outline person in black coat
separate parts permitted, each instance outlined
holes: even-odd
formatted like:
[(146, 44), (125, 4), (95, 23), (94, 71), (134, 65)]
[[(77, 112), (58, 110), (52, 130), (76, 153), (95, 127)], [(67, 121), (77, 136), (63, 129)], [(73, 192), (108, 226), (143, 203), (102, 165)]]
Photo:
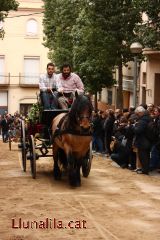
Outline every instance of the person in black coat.
[(114, 111), (111, 109), (110, 109), (106, 111), (107, 116), (104, 122), (104, 127), (103, 125), (104, 131), (104, 139), (105, 147), (105, 151), (109, 156), (111, 153), (110, 145), (111, 141), (111, 140), (113, 133), (113, 128), (115, 119), (114, 115)]
[(92, 121), (93, 125), (93, 142), (92, 140), (93, 150), (94, 150), (101, 153), (103, 152), (103, 142), (102, 137), (103, 139), (102, 135), (103, 137), (103, 130), (102, 126), (101, 119), (100, 115), (97, 113), (95, 113), (94, 112)]
[(5, 116), (6, 115), (2, 116), (1, 124), (2, 134), (2, 138), (3, 142), (7, 142), (8, 138), (8, 134), (10, 121), (9, 120), (7, 115)]
[(115, 142), (115, 147), (113, 148), (113, 152), (111, 155), (111, 159), (113, 160), (123, 168), (128, 168), (129, 162), (129, 156), (130, 152), (129, 141), (130, 133), (127, 118), (123, 116), (122, 116), (120, 120), (120, 122), (118, 126), (116, 126), (115, 131), (115, 137), (116, 141)]
[(153, 143), (151, 151), (150, 168), (150, 170), (154, 170), (160, 168), (160, 109), (159, 107), (155, 107), (154, 110), (154, 114), (153, 121), (151, 127), (152, 125), (152, 136), (153, 140), (152, 143)]
[(135, 138), (134, 141), (134, 145), (138, 150), (138, 156), (140, 161), (142, 165), (142, 171), (137, 173), (139, 173), (148, 174), (149, 172), (150, 156), (151, 144), (148, 138), (147, 137), (147, 129), (148, 125), (151, 120), (151, 118), (146, 110), (141, 106), (140, 106), (135, 109), (135, 113), (137, 114), (138, 118), (137, 122), (134, 127)]

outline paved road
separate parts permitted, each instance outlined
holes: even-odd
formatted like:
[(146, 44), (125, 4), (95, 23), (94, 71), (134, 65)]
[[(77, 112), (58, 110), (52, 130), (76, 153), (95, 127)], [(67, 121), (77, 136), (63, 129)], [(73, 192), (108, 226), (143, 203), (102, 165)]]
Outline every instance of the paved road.
[(100, 240), (104, 239), (109, 240), (149, 240), (153, 239), (160, 240), (160, 176), (150, 176), (138, 175), (128, 170), (119, 168), (112, 166), (112, 162), (104, 157), (96, 156), (94, 158), (91, 172), (89, 178), (82, 178), (82, 187), (74, 189), (69, 186), (66, 175), (61, 182), (54, 181), (52, 174), (52, 159), (42, 159), (37, 161), (37, 179), (33, 180), (30, 175), (29, 162), (27, 165), (27, 172), (25, 173), (21, 170), (18, 155), (17, 144), (12, 145), (12, 151), (9, 151), (8, 144), (3, 144), (0, 139), (0, 210), (1, 214), (0, 223), (0, 240), (76, 240)]

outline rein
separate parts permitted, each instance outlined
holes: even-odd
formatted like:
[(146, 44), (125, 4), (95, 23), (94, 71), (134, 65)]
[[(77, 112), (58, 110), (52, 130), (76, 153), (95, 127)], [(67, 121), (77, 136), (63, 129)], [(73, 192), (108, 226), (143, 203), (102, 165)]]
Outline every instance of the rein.
[(87, 115), (80, 115), (78, 118), (78, 120), (86, 119), (90, 120), (90, 117)]

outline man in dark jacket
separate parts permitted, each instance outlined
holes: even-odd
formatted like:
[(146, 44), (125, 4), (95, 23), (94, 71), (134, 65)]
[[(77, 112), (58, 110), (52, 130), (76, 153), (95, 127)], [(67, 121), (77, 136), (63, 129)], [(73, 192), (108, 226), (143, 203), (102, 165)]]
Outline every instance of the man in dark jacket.
[(103, 140), (102, 142), (103, 136), (102, 138), (103, 134), (103, 128), (101, 123), (101, 119), (98, 113), (94, 113), (93, 116), (93, 121), (92, 119), (93, 127), (93, 140), (92, 142), (93, 146), (93, 150), (98, 151), (96, 152), (102, 153), (103, 151)]
[(5, 116), (2, 116), (1, 124), (2, 134), (2, 138), (3, 142), (7, 142), (8, 138), (8, 134), (9, 126), (10, 123), (7, 115), (3, 115)]
[(152, 146), (151, 152), (150, 169), (153, 170), (159, 168), (160, 168), (160, 109), (159, 107), (155, 107), (154, 110), (154, 115), (153, 120), (150, 125), (151, 126), (150, 135), (152, 135), (153, 140), (152, 141), (153, 145)]
[(141, 173), (140, 170), (138, 173), (148, 174), (149, 172), (150, 156), (151, 144), (148, 138), (147, 137), (147, 127), (151, 119), (147, 111), (141, 106), (140, 106), (136, 108), (135, 113), (137, 114), (138, 118), (137, 123), (136, 123), (134, 128), (135, 138), (134, 145), (138, 150), (138, 156), (140, 161), (142, 165), (142, 169)]
[(112, 151), (111, 152), (110, 146), (111, 140), (113, 133), (113, 128), (115, 119), (114, 115), (114, 111), (111, 109), (110, 109), (106, 111), (107, 116), (104, 122), (104, 127), (103, 125), (104, 131), (104, 138), (105, 148), (105, 152), (108, 154), (106, 155), (110, 155)]

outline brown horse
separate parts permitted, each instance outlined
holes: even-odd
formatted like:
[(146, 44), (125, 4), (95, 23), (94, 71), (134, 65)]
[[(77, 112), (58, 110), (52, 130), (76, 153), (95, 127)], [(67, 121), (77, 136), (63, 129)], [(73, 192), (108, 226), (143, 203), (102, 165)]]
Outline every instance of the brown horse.
[(80, 168), (83, 167), (83, 161), (85, 161), (85, 157), (89, 150), (91, 139), (92, 141), (91, 126), (91, 116), (93, 107), (89, 97), (84, 95), (79, 95), (74, 101), (71, 108), (68, 113), (62, 113), (57, 116), (53, 121), (52, 125), (53, 141), (53, 149), (54, 167), (54, 171), (53, 169), (55, 179), (60, 179), (62, 172), (62, 168), (68, 170), (69, 179), (71, 186), (80, 186), (81, 184)]

